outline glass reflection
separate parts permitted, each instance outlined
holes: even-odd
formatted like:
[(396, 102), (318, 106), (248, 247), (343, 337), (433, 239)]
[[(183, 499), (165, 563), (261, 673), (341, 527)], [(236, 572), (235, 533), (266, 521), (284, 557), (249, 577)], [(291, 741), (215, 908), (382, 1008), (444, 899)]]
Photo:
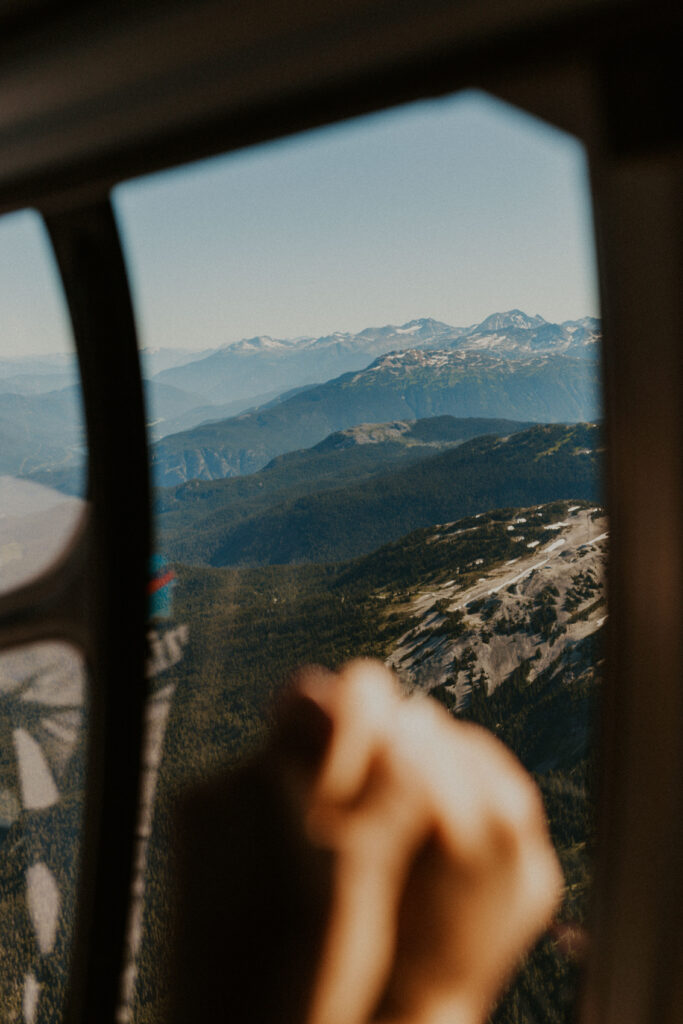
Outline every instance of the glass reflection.
[(85, 672), (81, 656), (63, 644), (45, 642), (3, 653), (0, 657), (0, 960), (4, 966), (0, 980), (0, 1001), (7, 1020), (21, 1020), (26, 1024), (59, 1018), (65, 994), (76, 893), (84, 779), (85, 706)]
[(81, 500), (85, 490), (87, 453), (78, 368), (61, 284), (41, 219), (34, 211), (24, 211), (0, 219), (0, 309), (3, 327), (0, 337), (0, 566), (0, 593), (29, 581), (55, 560), (73, 533), (83, 511)]

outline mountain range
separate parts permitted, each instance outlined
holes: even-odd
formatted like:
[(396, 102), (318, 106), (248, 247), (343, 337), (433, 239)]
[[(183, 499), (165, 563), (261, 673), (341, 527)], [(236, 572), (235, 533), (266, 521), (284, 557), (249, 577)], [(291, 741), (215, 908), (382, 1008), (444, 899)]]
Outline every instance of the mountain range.
[(416, 319), (399, 326), (369, 327), (358, 333), (339, 332), (315, 338), (280, 339), (260, 336), (231, 343), (191, 361), (159, 372), (152, 378), (158, 382), (203, 395), (206, 403), (222, 403), (261, 395), (265, 392), (319, 382), (367, 366), (370, 361), (392, 350), (417, 349), (440, 349), (464, 351), (488, 351), (514, 358), (543, 353), (572, 355), (581, 358), (596, 358), (601, 337), (600, 322), (592, 317), (553, 325), (537, 315), (530, 316), (518, 310), (491, 315), (479, 324), (466, 327), (455, 327), (431, 318)]
[[(358, 423), (439, 415), (503, 417), (521, 420), (591, 420), (599, 416), (597, 356), (601, 337), (600, 322), (591, 317), (555, 324), (517, 310), (493, 314), (474, 326), (457, 327), (429, 318), (313, 338), (279, 339), (264, 337), (245, 339), (211, 350), (143, 349), (141, 353), (151, 442), (207, 424), (247, 414), (238, 431), (246, 435), (233, 444), (234, 423), (227, 427), (228, 444), (201, 435), (174, 441), (155, 452), (157, 481), (169, 485), (196, 476), (210, 478), (255, 470), (279, 453), (317, 443), (332, 432)], [(0, 471), (27, 476), (82, 493), (83, 433), (75, 357), (59, 354), (0, 360), (0, 422), (5, 440)], [(327, 407), (336, 380), (345, 390), (353, 414), (345, 418)], [(438, 352), (445, 369), (434, 376), (433, 391), (451, 393), (427, 396), (417, 376), (436, 369)], [(267, 437), (269, 423), (284, 432), (279, 446)], [(303, 415), (300, 432), (291, 431), (290, 415)], [(256, 415), (266, 417), (265, 434), (253, 430)], [(397, 352), (411, 352), (402, 358), (405, 387), (400, 384)], [(360, 394), (371, 386), (378, 392), (361, 403)], [(293, 403), (274, 416), (267, 411), (284, 402)], [(394, 397), (389, 401), (386, 381), (393, 376)], [(322, 396), (315, 388), (329, 388)], [(355, 376), (368, 369), (365, 379)]]
[(82, 481), (85, 449), (80, 389), (72, 385), (65, 388), (44, 393), (17, 394), (12, 392), (0, 393), (0, 435), (3, 441), (0, 453), (0, 474), (38, 478), (45, 471), (69, 467)]
[(594, 361), (562, 354), (526, 356), (512, 359), (487, 351), (428, 350), (410, 349), (378, 357), (365, 370), (344, 374), (324, 384), (313, 386), (271, 405), (163, 438), (151, 448), (152, 475), (157, 486), (170, 486), (193, 478), (214, 479), (256, 472), (277, 455), (316, 444), (329, 434), (361, 423), (440, 416), (505, 418), (518, 421), (553, 422), (592, 421), (600, 415), (598, 369)]

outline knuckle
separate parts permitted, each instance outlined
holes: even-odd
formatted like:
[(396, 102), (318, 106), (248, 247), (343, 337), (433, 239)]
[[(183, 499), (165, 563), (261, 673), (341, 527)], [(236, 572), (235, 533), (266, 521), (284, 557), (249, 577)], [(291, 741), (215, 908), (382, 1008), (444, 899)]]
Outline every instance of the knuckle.
[(539, 791), (530, 778), (515, 773), (514, 777), (508, 777), (501, 783), (489, 823), (489, 836), (499, 857), (518, 858), (528, 856), (533, 852), (550, 846), (542, 800)]

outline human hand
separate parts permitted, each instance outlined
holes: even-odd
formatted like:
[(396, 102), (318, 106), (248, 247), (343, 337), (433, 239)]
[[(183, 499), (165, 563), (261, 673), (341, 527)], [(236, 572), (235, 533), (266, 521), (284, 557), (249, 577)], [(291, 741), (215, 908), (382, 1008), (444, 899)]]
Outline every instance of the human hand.
[(509, 750), (482, 728), (453, 720), (435, 701), (403, 698), (391, 674), (378, 662), (354, 661), (335, 674), (314, 667), (302, 671), (287, 702), (270, 752), (310, 845), (332, 857), (331, 906), (306, 1024), (480, 1024), (522, 955), (549, 923), (561, 890), (561, 873), (549, 839), (541, 798), (529, 776)]
[(478, 726), (455, 721), (433, 700), (403, 697), (393, 676), (378, 661), (352, 661), (337, 674), (313, 666), (301, 671), (280, 707), (267, 748), (237, 772), (217, 776), (187, 790), (173, 818), (178, 863), (175, 954), (169, 1022), (183, 1024), (198, 1020), (294, 1024), (481, 1024), (521, 956), (549, 922), (561, 890), (561, 873), (549, 840), (540, 796), (525, 770), (501, 743)]

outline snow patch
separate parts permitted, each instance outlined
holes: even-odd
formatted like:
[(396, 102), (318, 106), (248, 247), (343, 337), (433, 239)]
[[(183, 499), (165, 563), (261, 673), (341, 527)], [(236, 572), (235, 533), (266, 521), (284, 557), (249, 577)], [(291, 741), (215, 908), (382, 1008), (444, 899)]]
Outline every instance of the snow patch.
[(29, 810), (45, 809), (57, 803), (59, 799), (59, 794), (49, 767), (39, 744), (27, 731), (17, 727), (12, 734), (18, 768), (23, 807)]
[(543, 560), (528, 567), (517, 575), (502, 582), (496, 587), (489, 591), (489, 596), (497, 593), (502, 589), (515, 583), (521, 580), (533, 572), (547, 563), (548, 559), (544, 558)]
[(55, 944), (60, 905), (60, 893), (54, 876), (45, 863), (39, 862), (28, 867), (26, 879), (27, 887), (27, 900), (29, 912), (41, 953), (45, 955), (51, 952)]
[(36, 1016), (41, 986), (35, 977), (32, 973), (26, 975), (25, 979), (22, 1004), (23, 1015), (25, 1024), (34, 1024)]
[(607, 531), (600, 534), (600, 535), (581, 545), (580, 544), (580, 548), (586, 548), (591, 546), (605, 539), (609, 536)]

